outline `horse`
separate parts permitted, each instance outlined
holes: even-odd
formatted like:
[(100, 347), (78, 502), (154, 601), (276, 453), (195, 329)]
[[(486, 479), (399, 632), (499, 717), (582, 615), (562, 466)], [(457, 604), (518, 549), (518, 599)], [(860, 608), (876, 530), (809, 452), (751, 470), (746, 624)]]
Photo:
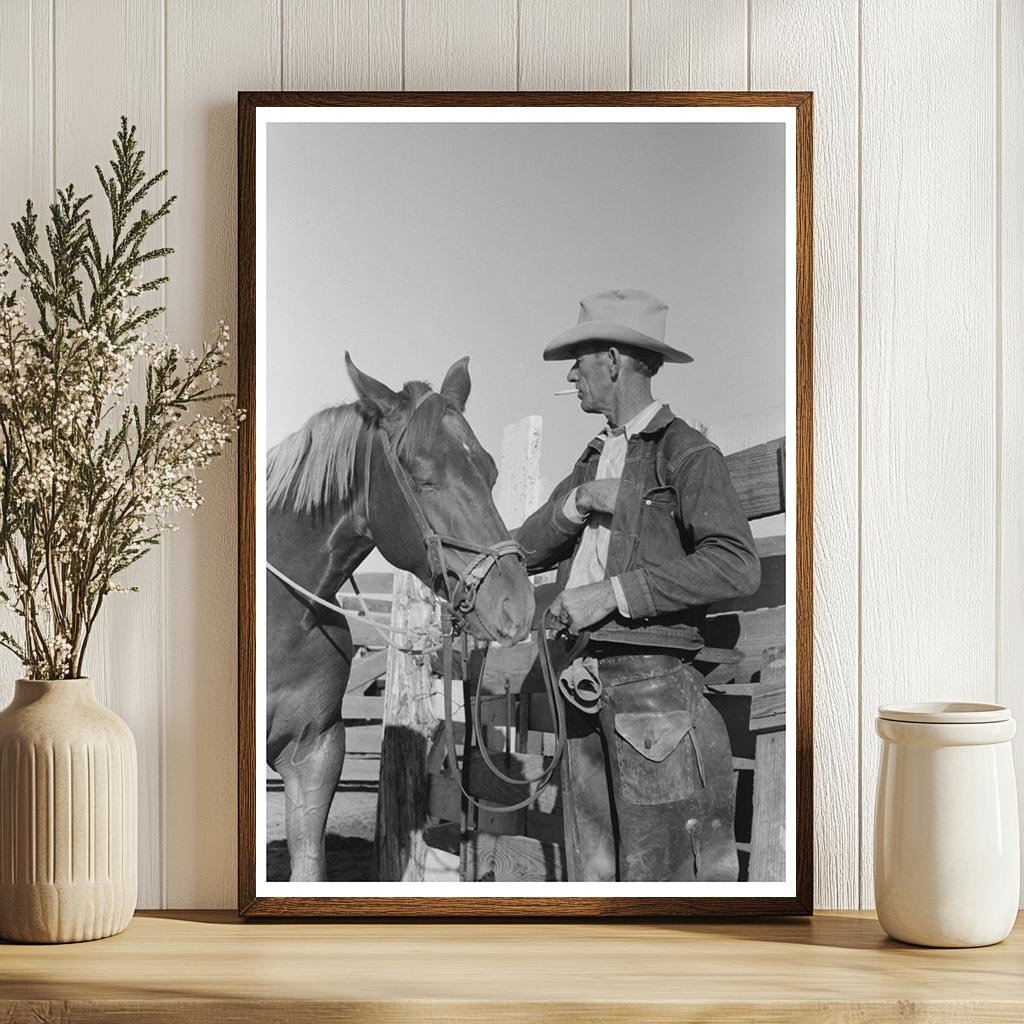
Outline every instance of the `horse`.
[(283, 778), (286, 801), (286, 830), (293, 882), (326, 880), (325, 832), (328, 813), (342, 770), (346, 748), (341, 708), (352, 665), (353, 643), (347, 620), (338, 609), (335, 595), (375, 546), (392, 565), (414, 574), (453, 610), (455, 627), (479, 639), (509, 647), (529, 635), (535, 603), (520, 549), (511, 539), (491, 497), (498, 471), (492, 458), (482, 447), (463, 416), (471, 385), (467, 356), (451, 365), (438, 392), (422, 381), (409, 381), (397, 392), (357, 369), (346, 351), (345, 363), (359, 400), (319, 411), (268, 452), (267, 468), (267, 761)]

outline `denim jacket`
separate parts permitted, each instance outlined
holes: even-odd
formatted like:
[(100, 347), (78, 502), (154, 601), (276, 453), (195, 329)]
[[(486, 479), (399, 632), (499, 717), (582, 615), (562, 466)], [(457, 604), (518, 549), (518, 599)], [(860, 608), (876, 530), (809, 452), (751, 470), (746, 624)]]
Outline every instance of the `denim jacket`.
[[(644, 429), (630, 438), (612, 522), (605, 576), (618, 576), (632, 619), (615, 613), (593, 627), (592, 638), (608, 642), (696, 650), (704, 645), (700, 631), (710, 603), (753, 593), (760, 584), (760, 564), (748, 524), (720, 449), (664, 406)], [(564, 587), (583, 528), (566, 517), (562, 507), (571, 489), (595, 478), (604, 441), (598, 436), (589, 443), (569, 476), (559, 483), (545, 504), (526, 520), (515, 536), (526, 552), (528, 572), (541, 572), (557, 567), (559, 589)]]

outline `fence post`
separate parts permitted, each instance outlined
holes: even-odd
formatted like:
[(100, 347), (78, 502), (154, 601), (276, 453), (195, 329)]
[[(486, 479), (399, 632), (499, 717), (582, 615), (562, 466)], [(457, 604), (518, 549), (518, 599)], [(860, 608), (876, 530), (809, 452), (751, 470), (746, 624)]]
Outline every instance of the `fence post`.
[[(786, 870), (786, 839), (785, 816), (786, 784), (786, 725), (779, 729), (778, 720), (785, 717), (786, 660), (781, 648), (774, 648), (767, 652), (759, 686), (771, 692), (771, 698), (760, 702), (755, 694), (752, 705), (759, 703), (763, 712), (769, 703), (776, 709), (775, 715), (762, 717), (760, 722), (751, 716), (750, 729), (756, 737), (749, 881), (784, 881)], [(766, 720), (771, 724), (770, 730), (765, 728)]]
[(540, 468), (542, 416), (530, 415), (506, 426), (503, 435), (498, 492), (496, 503), (499, 512), (509, 529), (517, 527), (540, 505)]
[[(423, 881), (431, 870), (433, 854), (424, 841), (429, 794), (427, 757), (431, 741), (443, 716), (442, 697), (431, 673), (430, 656), (409, 655), (389, 648), (385, 691), (373, 877), (381, 881)], [(412, 574), (395, 570), (391, 622), (397, 643), (407, 645), (406, 632), (436, 625), (437, 609), (430, 592)]]
[[(542, 432), (542, 416), (530, 415), (506, 426), (503, 433), (502, 450), (496, 506), (509, 529), (517, 528), (540, 504), (540, 467)], [(525, 750), (526, 701), (514, 701), (508, 696), (506, 717), (503, 725), (481, 726), (481, 734), (489, 749), (509, 749), (511, 735), (514, 728), (516, 746)], [(509, 824), (509, 816), (480, 809), (477, 813), (477, 827), (482, 832), (499, 831)], [(525, 811), (516, 816), (525, 822)]]

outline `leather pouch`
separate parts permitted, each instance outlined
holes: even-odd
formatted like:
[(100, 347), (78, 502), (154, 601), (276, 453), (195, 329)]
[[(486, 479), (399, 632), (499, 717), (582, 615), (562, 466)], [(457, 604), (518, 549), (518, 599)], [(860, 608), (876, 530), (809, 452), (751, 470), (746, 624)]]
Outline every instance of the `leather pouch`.
[(692, 713), (681, 710), (656, 712), (621, 712), (614, 716), (617, 755), (623, 799), (633, 804), (650, 805), (674, 802), (684, 799), (694, 791), (695, 758), (690, 751), (691, 745), (696, 754), (695, 736), (683, 744), (684, 738), (691, 733), (694, 723)]

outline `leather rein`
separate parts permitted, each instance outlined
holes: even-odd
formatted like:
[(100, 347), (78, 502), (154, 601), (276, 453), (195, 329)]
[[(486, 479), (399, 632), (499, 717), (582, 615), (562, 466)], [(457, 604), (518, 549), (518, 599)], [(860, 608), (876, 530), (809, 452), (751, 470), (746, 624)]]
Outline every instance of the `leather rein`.
[[(550, 783), (557, 769), (567, 741), (564, 707), (558, 698), (557, 678), (551, 659), (543, 615), (537, 631), (542, 672), (556, 735), (556, 750), (548, 766), (534, 778), (514, 778), (501, 771), (487, 752), (480, 730), (480, 685), (486, 665), (485, 653), (476, 692), (473, 720), (473, 735), (483, 760), (491, 773), (508, 785), (539, 787), (525, 798), (510, 805), (498, 805), (482, 801), (468, 792), (457, 761), (454, 725), (452, 688), (453, 672), (453, 641), (475, 604), (477, 589), (502, 557), (514, 556), (525, 564), (525, 553), (518, 543), (510, 539), (486, 547), (438, 533), (432, 529), (420, 505), (405, 469), (398, 460), (396, 449), (418, 408), (435, 393), (426, 391), (416, 403), (405, 425), (393, 441), (382, 430), (378, 435), (389, 467), (418, 526), (426, 549), (431, 580), (443, 580), (445, 597), (440, 597), (445, 754), (448, 771), (458, 785), (463, 797), (470, 805), (496, 813), (514, 813), (535, 802), (544, 788)], [(445, 555), (445, 547), (475, 553), (475, 557), (461, 573), (451, 570)], [(376, 430), (367, 433), (364, 463), (367, 518), (369, 513), (371, 447)], [(468, 661), (464, 641), (463, 672)]]

